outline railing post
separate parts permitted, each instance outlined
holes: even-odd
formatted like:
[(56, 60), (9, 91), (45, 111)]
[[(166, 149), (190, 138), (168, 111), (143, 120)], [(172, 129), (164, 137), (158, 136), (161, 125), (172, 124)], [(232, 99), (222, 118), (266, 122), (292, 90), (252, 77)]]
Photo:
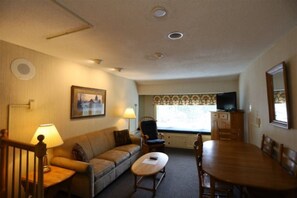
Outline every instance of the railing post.
[(44, 140), (44, 136), (42, 135), (40, 135), (36, 138), (40, 141), (39, 142), (35, 147), (35, 153), (38, 159), (38, 177), (37, 192), (37, 196), (38, 198), (42, 198), (44, 197), (43, 182), (43, 175), (44, 177), (43, 168), (44, 164), (43, 163), (43, 159), (46, 154), (46, 144), (42, 141)]
[(7, 157), (6, 158), (7, 150), (7, 145), (3, 143), (3, 139), (6, 138), (7, 138), (8, 134), (7, 130), (3, 129), (1, 130), (0, 143), (0, 149), (1, 151), (0, 156), (1, 154), (0, 161), (0, 193), (0, 197), (7, 197), (7, 181), (5, 181), (6, 179), (6, 165), (7, 165), (6, 161)]

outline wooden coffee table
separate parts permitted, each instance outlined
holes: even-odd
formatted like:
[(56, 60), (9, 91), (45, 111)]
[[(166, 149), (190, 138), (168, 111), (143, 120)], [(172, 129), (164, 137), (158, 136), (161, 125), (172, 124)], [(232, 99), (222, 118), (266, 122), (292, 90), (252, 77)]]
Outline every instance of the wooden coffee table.
[[(134, 163), (131, 168), (132, 173), (134, 174), (135, 180), (134, 187), (136, 192), (137, 188), (138, 188), (146, 190), (153, 191), (154, 195), (155, 195), (156, 190), (166, 174), (165, 167), (169, 159), (167, 155), (163, 153), (159, 152), (151, 152), (144, 155), (134, 162)], [(140, 183), (143, 177), (151, 177), (153, 180), (153, 188), (148, 188), (140, 185)], [(160, 172), (161, 175), (158, 182), (157, 184), (156, 182), (157, 176)], [(149, 158), (154, 157), (158, 159), (151, 159)]]

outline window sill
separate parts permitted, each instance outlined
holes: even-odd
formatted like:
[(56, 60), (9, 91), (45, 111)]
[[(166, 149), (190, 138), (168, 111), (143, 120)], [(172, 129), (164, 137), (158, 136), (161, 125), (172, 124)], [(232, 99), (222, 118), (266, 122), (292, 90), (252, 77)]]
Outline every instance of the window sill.
[(201, 133), (206, 135), (210, 135), (212, 133), (208, 131), (202, 131), (196, 130), (198, 131), (191, 131), (186, 129), (182, 130), (184, 129), (167, 128), (158, 128), (158, 132), (167, 133), (175, 133), (190, 134), (194, 134)]

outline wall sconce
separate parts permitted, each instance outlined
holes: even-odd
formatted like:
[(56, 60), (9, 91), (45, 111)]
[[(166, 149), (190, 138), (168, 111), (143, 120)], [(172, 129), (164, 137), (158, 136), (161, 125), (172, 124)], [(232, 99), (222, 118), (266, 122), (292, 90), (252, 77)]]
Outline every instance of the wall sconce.
[(130, 133), (130, 119), (135, 119), (136, 117), (135, 113), (133, 108), (127, 108), (124, 113), (123, 117), (129, 119), (128, 122), (128, 129)]
[[(52, 148), (63, 144), (63, 141), (61, 137), (54, 124), (43, 124), (39, 126), (34, 135), (31, 141), (31, 144), (37, 144), (38, 142), (37, 138), (39, 135), (43, 135), (44, 137), (44, 143), (46, 144), (47, 148)], [(49, 172), (50, 170), (49, 164), (48, 162), (47, 153), (44, 157), (44, 172)]]

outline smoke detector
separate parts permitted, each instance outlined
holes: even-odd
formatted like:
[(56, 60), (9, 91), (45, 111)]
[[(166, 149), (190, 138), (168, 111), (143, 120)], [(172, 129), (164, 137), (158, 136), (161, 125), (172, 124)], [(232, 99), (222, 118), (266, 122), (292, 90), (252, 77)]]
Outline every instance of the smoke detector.
[(166, 16), (167, 14), (167, 12), (165, 8), (161, 7), (155, 7), (152, 11), (153, 16), (157, 18), (161, 18)]

